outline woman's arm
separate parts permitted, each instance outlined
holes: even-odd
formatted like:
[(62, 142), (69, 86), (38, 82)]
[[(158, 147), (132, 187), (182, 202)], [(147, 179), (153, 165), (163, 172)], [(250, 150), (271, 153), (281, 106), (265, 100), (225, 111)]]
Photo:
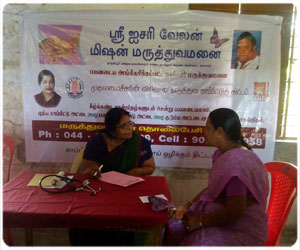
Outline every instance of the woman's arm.
[[(99, 163), (95, 161), (91, 160), (83, 159), (82, 166), (80, 170), (80, 173), (87, 174), (91, 176), (92, 177), (99, 178), (101, 176), (101, 172), (98, 171), (99, 167)], [(94, 175), (97, 170), (97, 173), (94, 177)]]
[(204, 214), (200, 216), (196, 215), (188, 215), (183, 219), (185, 227), (189, 230), (194, 230), (202, 226), (217, 226), (228, 225), (233, 223), (237, 221), (244, 213), (246, 209), (247, 205), (247, 195), (238, 195), (236, 196), (227, 196), (226, 203), (224, 207), (213, 212), (208, 214)]
[(176, 210), (170, 210), (169, 212), (169, 216), (175, 219), (180, 220), (182, 219), (185, 213), (191, 205), (200, 199), (200, 197), (202, 194), (207, 188), (205, 188), (195, 196), (192, 200), (188, 201), (185, 205), (180, 205), (176, 206)]
[(206, 191), (207, 188), (205, 188), (200, 192), (191, 200), (187, 202), (185, 206), (187, 206), (188, 209), (191, 205), (199, 200), (203, 192)]
[(140, 168), (136, 168), (130, 169), (130, 170), (125, 173), (129, 175), (142, 176), (150, 175), (154, 172), (155, 168), (155, 163), (153, 155), (151, 158), (143, 162), (142, 166)]
[[(146, 160), (140, 168), (134, 168), (126, 172), (128, 173), (125, 174), (132, 175), (141, 176), (150, 175), (154, 172), (155, 168), (155, 164), (153, 156), (150, 159)], [(93, 177), (97, 178), (101, 176), (101, 172), (98, 171), (99, 165), (99, 163), (95, 161), (84, 159), (83, 158), (82, 166), (80, 170), (80, 173), (87, 174)], [(97, 175), (94, 176), (94, 174), (97, 170)]]
[(219, 226), (233, 223), (241, 217), (244, 213), (246, 209), (247, 205), (247, 195), (239, 195), (237, 196), (227, 196), (226, 203), (225, 207), (221, 209), (215, 211), (209, 214), (206, 214), (201, 217), (203, 225), (212, 226)]

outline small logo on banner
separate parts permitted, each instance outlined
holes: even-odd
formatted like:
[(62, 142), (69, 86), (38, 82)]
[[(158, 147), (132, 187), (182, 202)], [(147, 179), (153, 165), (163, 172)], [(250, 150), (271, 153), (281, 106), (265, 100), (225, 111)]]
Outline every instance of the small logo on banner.
[(216, 49), (217, 48), (218, 48), (222, 46), (222, 44), (223, 44), (228, 41), (230, 40), (227, 38), (219, 39), (218, 34), (218, 32), (216, 28), (214, 28), (213, 34), (210, 39), (210, 44), (214, 44)]
[(269, 82), (255, 82), (254, 85), (254, 99), (258, 100), (265, 101), (266, 99), (269, 95)]
[(65, 85), (66, 91), (67, 89), (68, 96), (74, 99), (80, 98), (82, 96), (84, 87), (83, 83), (80, 78), (76, 77), (72, 77), (70, 78), (69, 78)]

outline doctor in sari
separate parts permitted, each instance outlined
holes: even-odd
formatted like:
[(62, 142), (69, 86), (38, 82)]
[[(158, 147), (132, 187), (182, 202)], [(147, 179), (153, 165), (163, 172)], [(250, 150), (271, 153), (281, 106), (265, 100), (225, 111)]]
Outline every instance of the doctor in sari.
[[(82, 169), (80, 169), (80, 172), (88, 174), (93, 177), (96, 172), (95, 178), (100, 176), (102, 172), (115, 171), (131, 175), (141, 176), (150, 175), (155, 171), (155, 164), (151, 148), (151, 144), (150, 141), (139, 135), (135, 132), (133, 132), (133, 127), (134, 123), (130, 120), (130, 113), (121, 108), (112, 108), (107, 113), (105, 117), (105, 124), (106, 128), (102, 131), (90, 141), (86, 145), (83, 157)], [(100, 172), (99, 165), (104, 165)]]
[(268, 217), (266, 213), (266, 209), (269, 186), (267, 172), (263, 163), (244, 140), (241, 133), (241, 125), (238, 115), (231, 109), (222, 108), (214, 110), (210, 113), (206, 123), (205, 132), (206, 144), (217, 148), (212, 158), (212, 166), (209, 176), (208, 186), (192, 199), (184, 205), (180, 205), (176, 207), (176, 211), (170, 211), (171, 218), (165, 232), (164, 244), (176, 246), (263, 246), (267, 238), (268, 232)]
[[(83, 157), (82, 167), (78, 172), (87, 174), (94, 178), (99, 178), (103, 172), (115, 171), (131, 175), (140, 176), (151, 175), (155, 169), (155, 164), (151, 148), (151, 142), (133, 131), (133, 127), (134, 123), (130, 120), (130, 113), (121, 108), (112, 108), (107, 113), (105, 117), (105, 130), (101, 131), (90, 141), (86, 145)], [(126, 232), (103, 230), (69, 228), (69, 238), (72, 246), (132, 246), (134, 243), (134, 233), (130, 232)], [(103, 169), (99, 170), (100, 165), (103, 165)]]

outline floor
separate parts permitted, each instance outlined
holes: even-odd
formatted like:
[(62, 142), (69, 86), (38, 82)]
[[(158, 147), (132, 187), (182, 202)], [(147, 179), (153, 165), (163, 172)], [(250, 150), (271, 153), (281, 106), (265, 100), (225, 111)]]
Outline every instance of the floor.
[[(280, 242), (280, 246), (291, 246), (296, 242), (297, 238), (297, 229), (293, 228), (287, 228), (283, 231)], [(299, 241), (297, 243), (299, 246)]]
[[(70, 246), (68, 239), (68, 231), (65, 229), (56, 229), (50, 228), (52, 229), (35, 229), (33, 233), (34, 233), (34, 246)], [(294, 228), (286, 228), (283, 232), (280, 243), (280, 246), (292, 246), (296, 242), (297, 238), (297, 230)], [(15, 246), (25, 246), (24, 233), (23, 229), (12, 229), (11, 232), (12, 232), (13, 240)], [(152, 240), (150, 235), (145, 242), (145, 246), (152, 246)]]

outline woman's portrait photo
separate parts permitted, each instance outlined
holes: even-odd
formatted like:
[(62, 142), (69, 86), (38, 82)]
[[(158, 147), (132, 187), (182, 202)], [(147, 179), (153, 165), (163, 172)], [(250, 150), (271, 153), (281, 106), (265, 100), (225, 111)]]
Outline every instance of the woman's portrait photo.
[(54, 75), (51, 71), (47, 70), (43, 70), (39, 73), (38, 78), (38, 83), (41, 89), (41, 93), (34, 95), (35, 100), (40, 106), (48, 108), (49, 107), (56, 107), (59, 103), (61, 99), (61, 96), (57, 94), (54, 90), (55, 86), (55, 79)]

